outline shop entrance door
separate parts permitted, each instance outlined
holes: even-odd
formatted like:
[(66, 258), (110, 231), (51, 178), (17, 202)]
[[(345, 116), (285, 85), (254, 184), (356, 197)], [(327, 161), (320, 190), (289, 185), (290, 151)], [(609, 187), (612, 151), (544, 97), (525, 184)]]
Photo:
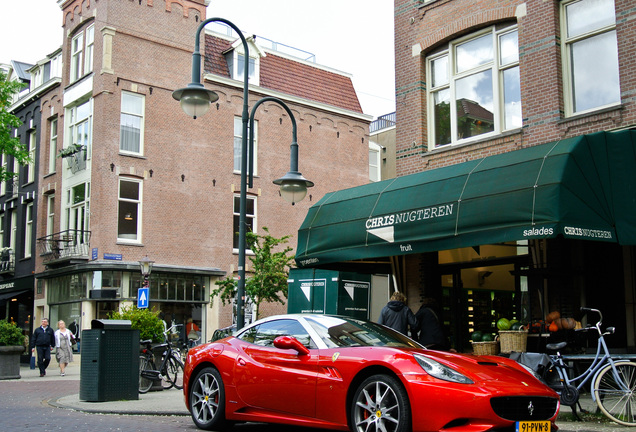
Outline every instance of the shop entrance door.
[(461, 276), (461, 272), (458, 270), (440, 275), (440, 286), (442, 302), (442, 323), (445, 332), (450, 339), (451, 347), (455, 348), (458, 352), (462, 352), (468, 348), (464, 346), (464, 334), (467, 326), (464, 311), (466, 310), (464, 298), (462, 294), (463, 285)]

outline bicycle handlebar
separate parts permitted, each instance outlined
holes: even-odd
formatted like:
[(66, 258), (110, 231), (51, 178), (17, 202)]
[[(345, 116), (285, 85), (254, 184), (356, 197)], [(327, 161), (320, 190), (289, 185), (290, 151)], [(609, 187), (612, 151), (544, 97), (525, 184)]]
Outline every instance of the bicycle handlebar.
[(594, 312), (598, 314), (599, 318), (598, 322), (594, 325), (600, 333), (602, 333), (601, 328), (601, 324), (603, 320), (603, 316), (600, 310), (591, 308), (581, 307), (580, 310), (585, 313), (590, 312)]

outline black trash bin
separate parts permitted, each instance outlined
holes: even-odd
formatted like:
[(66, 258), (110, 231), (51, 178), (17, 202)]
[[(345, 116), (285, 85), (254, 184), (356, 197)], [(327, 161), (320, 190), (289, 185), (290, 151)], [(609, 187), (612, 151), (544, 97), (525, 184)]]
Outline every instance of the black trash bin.
[(80, 391), (79, 398), (84, 401), (99, 402), (118, 400), (139, 400), (139, 330), (131, 330), (131, 320), (92, 320), (91, 330), (83, 330), (81, 335), (82, 347), (80, 379)]

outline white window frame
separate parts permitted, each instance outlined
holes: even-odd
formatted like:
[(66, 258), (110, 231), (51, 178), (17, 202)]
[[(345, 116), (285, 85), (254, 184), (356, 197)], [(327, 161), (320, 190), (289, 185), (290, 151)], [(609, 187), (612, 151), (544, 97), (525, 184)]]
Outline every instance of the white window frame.
[(83, 76), (83, 42), (84, 36), (83, 32), (79, 33), (79, 34), (72, 38), (71, 43), (71, 59), (70, 82), (72, 83), (76, 81)]
[(49, 154), (48, 173), (50, 174), (56, 172), (57, 143), (58, 137), (58, 118), (54, 118), (49, 121), (49, 128), (50, 132), (49, 143)]
[[(244, 64), (239, 67), (239, 61), (245, 58), (242, 47), (234, 49), (225, 56), (228, 64), (230, 75), (233, 80), (244, 81)], [(249, 62), (254, 66), (249, 68), (249, 83), (258, 86), (260, 82), (259, 78), (260, 74), (260, 56), (256, 55), (250, 55)]]
[(15, 253), (16, 249), (17, 229), (17, 212), (15, 209), (11, 209), (9, 213), (10, 215), (10, 237), (9, 246), (14, 253)]
[[(494, 25), (485, 29), (454, 40), (449, 43), (447, 48), (426, 58), (426, 66), (427, 80), (430, 84), (427, 89), (427, 110), (429, 151), (439, 148), (449, 148), (453, 146), (496, 136), (505, 131), (519, 129), (522, 125), (505, 126), (504, 81), (504, 72), (519, 67), (518, 58), (502, 65), (500, 55), (500, 41), (502, 36), (519, 31), (515, 24), (497, 29)], [(493, 110), (493, 131), (483, 133), (464, 138), (458, 137), (458, 125), (456, 103), (456, 83), (464, 78), (476, 75), (491, 70)], [(490, 34), (493, 45), (492, 60), (469, 68), (460, 72), (456, 68), (456, 63), (457, 48), (462, 45)], [(435, 110), (435, 94), (443, 91), (448, 91), (450, 103), (450, 142), (436, 145)], [(447, 60), (446, 81), (440, 85), (434, 86), (432, 65), (435, 60), (443, 59), (445, 56)]]
[(4, 247), (4, 242), (5, 224), (5, 215), (6, 214), (2, 213), (0, 215), (0, 247)]
[(33, 202), (29, 202), (25, 207), (25, 220), (24, 251), (23, 258), (30, 258), (32, 254), (33, 225), (33, 211), (34, 209)]
[[(66, 193), (65, 221), (66, 229), (74, 231), (76, 244), (82, 244), (89, 240), (86, 232), (90, 230), (90, 182), (81, 182), (67, 188)], [(82, 184), (84, 187), (84, 194), (81, 200), (74, 201), (75, 197), (75, 193)]]
[[(128, 177), (120, 177), (118, 184), (118, 200), (117, 223), (117, 242), (133, 244), (140, 244), (142, 239), (142, 214), (143, 192), (143, 184), (142, 180)], [(126, 209), (122, 207), (122, 203), (130, 203), (136, 205), (136, 214), (131, 214), (131, 216), (136, 218), (135, 238), (120, 236), (120, 224), (125, 216)], [(123, 182), (137, 184), (137, 198), (135, 199), (121, 196)]]
[[(240, 194), (233, 194), (233, 199), (233, 252), (238, 254), (238, 247), (234, 247), (234, 246), (238, 246), (238, 228), (240, 217)], [(246, 222), (251, 219), (252, 232), (256, 232), (257, 222), (257, 201), (256, 196), (252, 196), (248, 195), (246, 199), (253, 202), (253, 214), (246, 211)], [(251, 253), (251, 249), (246, 245), (246, 252)], [(249, 208), (249, 202), (247, 206)]]
[(94, 42), (94, 32), (95, 28), (94, 24), (86, 28), (85, 35), (85, 42), (84, 69), (84, 73), (87, 74), (93, 71), (93, 64)]
[[(92, 99), (81, 102), (67, 109), (68, 117), (68, 139), (65, 140), (68, 146), (78, 144), (86, 146), (85, 151), (87, 160), (90, 156), (92, 151), (92, 113), (93, 115)], [(82, 108), (87, 109), (85, 117), (83, 113), (81, 118), (78, 117)], [(81, 133), (85, 135), (82, 139), (78, 139), (78, 133)]]
[(55, 194), (47, 195), (47, 209), (46, 230), (46, 236), (50, 236), (55, 233)]
[(561, 2), (560, 6), (561, 10), (561, 38), (563, 58), (563, 71), (565, 111), (565, 116), (569, 117), (574, 115), (578, 115), (614, 106), (619, 106), (621, 102), (620, 73), (620, 66), (618, 63), (618, 42), (616, 38), (616, 54), (617, 66), (616, 70), (617, 76), (618, 88), (616, 88), (615, 101), (585, 109), (576, 110), (574, 82), (573, 74), (574, 74), (573, 56), (572, 47), (579, 42), (584, 42), (598, 36), (606, 35), (613, 32), (616, 37), (616, 28), (615, 3), (614, 4), (614, 20), (612, 24), (606, 25), (572, 37), (569, 37), (567, 21), (567, 7), (574, 4), (585, 0), (568, 0)]
[[(8, 168), (8, 156), (3, 153), (1, 156), (2, 166), (5, 172), (7, 172)], [(2, 195), (6, 194), (7, 190), (7, 181), (3, 181), (1, 182), (0, 183), (0, 195)]]
[[(369, 181), (374, 182), (381, 181), (382, 177), (381, 167), (382, 168), (381, 162), (382, 160), (382, 147), (375, 142), (369, 141)], [(375, 170), (375, 175), (373, 175), (373, 170)]]
[(35, 182), (35, 165), (37, 145), (37, 134), (35, 130), (29, 131), (28, 144), (28, 149), (29, 156), (31, 160), (26, 166), (26, 184)]
[[(234, 116), (234, 135), (233, 152), (234, 156), (233, 163), (233, 172), (236, 174), (240, 174), (241, 170), (242, 146), (242, 117)], [(258, 122), (256, 119), (254, 122), (254, 128), (253, 167), (253, 174), (254, 176), (258, 175)], [(249, 169), (249, 123), (248, 125), (248, 171)]]
[[(122, 92), (121, 103), (120, 126), (120, 152), (126, 154), (143, 155), (144, 151), (144, 140), (145, 106), (145, 96), (141, 94), (123, 91)], [(124, 149), (123, 146), (124, 133), (122, 130), (124, 127), (124, 121), (130, 118), (138, 119), (139, 123), (139, 134), (138, 151)], [(124, 110), (124, 99), (127, 98), (138, 101), (138, 112)]]

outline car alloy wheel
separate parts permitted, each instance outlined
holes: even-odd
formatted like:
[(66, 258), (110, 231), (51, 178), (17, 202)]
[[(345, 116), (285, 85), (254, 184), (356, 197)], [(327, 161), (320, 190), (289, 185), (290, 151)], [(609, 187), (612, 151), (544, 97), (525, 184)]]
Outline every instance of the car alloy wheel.
[(353, 429), (358, 432), (374, 431), (399, 432), (410, 430), (410, 422), (411, 418), (409, 401), (406, 393), (401, 383), (395, 378), (389, 375), (379, 374), (370, 377), (363, 381), (355, 392), (351, 413), (351, 424)]
[(190, 387), (189, 405), (192, 418), (197, 427), (204, 430), (223, 429), (227, 424), (225, 420), (225, 397), (224, 386), (220, 374), (215, 368), (207, 367), (197, 374)]

